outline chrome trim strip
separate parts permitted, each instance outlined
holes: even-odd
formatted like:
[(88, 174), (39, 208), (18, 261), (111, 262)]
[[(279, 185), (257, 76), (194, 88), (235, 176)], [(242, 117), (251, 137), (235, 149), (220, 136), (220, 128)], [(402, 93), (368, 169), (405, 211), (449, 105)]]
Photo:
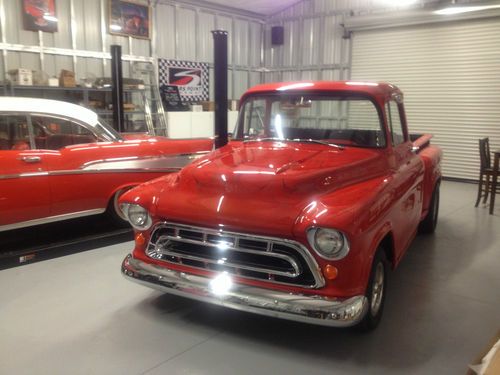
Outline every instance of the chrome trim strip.
[(156, 157), (150, 156), (141, 158), (135, 157), (104, 159), (88, 162), (82, 165), (81, 169), (67, 170), (60, 170), (37, 172), (32, 172), (17, 174), (10, 174), (0, 175), (0, 180), (30, 177), (47, 176), (72, 175), (76, 175), (94, 173), (170, 173), (179, 171), (185, 166), (194, 160), (210, 152), (211, 151), (202, 151), (198, 152), (171, 155)]
[[(237, 242), (241, 239), (255, 241), (268, 242), (268, 247), (267, 252), (258, 252), (259, 255), (275, 256), (278, 253), (269, 252), (273, 244), (281, 244), (293, 248), (305, 261), (315, 281), (314, 285), (304, 285), (282, 282), (271, 280), (272, 283), (312, 289), (313, 288), (320, 288), (325, 285), (325, 281), (320, 269), (316, 261), (304, 245), (292, 240), (281, 238), (233, 232), (219, 230), (175, 223), (165, 221), (156, 224), (152, 231), (151, 238), (158, 229), (172, 227), (176, 230), (176, 236), (179, 229), (196, 232), (204, 233), (203, 242), (198, 242), (198, 244), (207, 246), (210, 242), (206, 242), (207, 235), (226, 236), (231, 236), (235, 237)], [(255, 278), (244, 276), (240, 276), (247, 279), (251, 279), (261, 281), (268, 281), (259, 278)], [(155, 244), (150, 241), (148, 244), (148, 250), (153, 247), (152, 251), (153, 253)], [(180, 263), (170, 262), (167, 260), (161, 260), (167, 263), (174, 264)], [(240, 247), (242, 253), (248, 250)], [(206, 270), (206, 268), (189, 267)], [(238, 243), (235, 243), (234, 247), (238, 247)], [(300, 269), (300, 264), (295, 265)]]
[[(274, 253), (269, 250), (265, 252), (229, 246), (225, 249), (238, 252), (247, 253), (263, 256), (272, 257), (284, 260), (290, 263), (295, 272), (293, 273), (268, 270), (261, 268), (250, 267), (246, 268), (242, 265), (233, 264), (232, 267), (236, 267), (250, 270), (265, 273), (272, 273), (290, 277), (295, 277), (301, 274), (301, 266), (290, 256), (278, 253)], [(155, 251), (168, 256), (177, 256), (183, 258), (187, 258), (190, 256), (180, 253), (176, 253), (171, 251), (158, 248), (158, 242), (162, 239), (172, 240), (180, 242), (217, 248), (219, 245), (206, 241), (206, 235), (203, 241), (198, 241), (175, 236), (162, 235), (160, 237), (155, 245)], [(193, 257), (188, 259), (203, 261), (210, 263), (217, 264), (217, 261), (212, 262), (208, 259), (199, 257)], [(232, 266), (228, 263), (224, 263), (225, 266)], [(270, 247), (270, 241), (268, 244), (268, 250)], [(160, 228), (154, 228), (157, 230)]]
[(29, 172), (18, 174), (14, 174), (0, 175), (0, 180), (11, 179), (23, 178), (30, 177), (34, 177), (47, 176), (49, 173), (45, 171), (41, 172)]
[(72, 213), (53, 216), (32, 220), (11, 224), (0, 226), (0, 232), (10, 230), (22, 228), (31, 226), (45, 224), (65, 220), (82, 217), (105, 213), (106, 209), (104, 208), (102, 209), (95, 209), (76, 212)]
[(308, 295), (248, 286), (240, 284), (232, 284), (230, 290), (223, 294), (216, 294), (212, 292), (210, 278), (185, 273), (172, 270), (142, 261), (129, 254), (124, 260), (121, 267), (121, 272), (127, 279), (152, 288), (168, 293), (233, 309), (262, 315), (318, 325), (336, 327), (347, 327), (355, 325), (360, 322), (368, 310), (368, 302), (366, 297), (362, 295), (355, 296), (344, 300), (317, 295)]
[[(215, 260), (189, 255), (184, 254), (171, 251), (161, 251), (160, 249), (157, 253), (189, 260), (200, 261), (205, 263), (214, 264), (220, 264), (226, 267), (230, 267), (247, 270), (263, 273), (270, 273), (274, 275), (277, 275), (289, 277), (295, 277), (299, 275), (296, 273), (284, 272), (260, 267), (256, 267), (248, 266), (236, 263), (226, 262), (222, 263), (222, 264)], [(147, 255), (151, 257), (151, 253)]]

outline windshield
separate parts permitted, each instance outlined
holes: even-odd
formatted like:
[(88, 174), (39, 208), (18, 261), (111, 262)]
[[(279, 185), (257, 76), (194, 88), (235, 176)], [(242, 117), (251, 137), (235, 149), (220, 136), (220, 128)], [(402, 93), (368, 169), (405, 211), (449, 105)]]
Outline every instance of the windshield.
[(267, 96), (253, 96), (247, 99), (241, 109), (235, 139), (250, 141), (269, 139), (295, 141), (319, 141), (344, 146), (370, 147), (375, 148), (385, 147), (386, 143), (383, 129), (379, 114), (374, 104), (370, 99), (362, 97), (299, 95), (271, 95)]
[(95, 131), (100, 139), (107, 141), (117, 141), (122, 140), (122, 138), (118, 132), (108, 124), (101, 118), (98, 118), (97, 124), (94, 126)]

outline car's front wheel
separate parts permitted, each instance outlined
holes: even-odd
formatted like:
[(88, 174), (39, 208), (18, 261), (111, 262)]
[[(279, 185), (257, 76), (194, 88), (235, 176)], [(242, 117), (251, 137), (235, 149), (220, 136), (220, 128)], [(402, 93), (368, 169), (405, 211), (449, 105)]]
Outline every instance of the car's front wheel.
[(358, 324), (358, 328), (362, 331), (369, 331), (375, 329), (378, 325), (381, 319), (383, 312), (385, 300), (387, 281), (387, 270), (388, 272), (387, 262), (385, 257), (385, 253), (382, 248), (379, 248), (373, 260), (367, 289), (365, 295), (368, 301), (368, 310), (362, 321)]

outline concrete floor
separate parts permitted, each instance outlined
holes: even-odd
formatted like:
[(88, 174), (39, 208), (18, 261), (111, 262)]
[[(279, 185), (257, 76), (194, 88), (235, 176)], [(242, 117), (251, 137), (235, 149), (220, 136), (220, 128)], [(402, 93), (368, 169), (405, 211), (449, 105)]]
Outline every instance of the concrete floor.
[(120, 262), (132, 247), (131, 242), (1, 271), (0, 272), (0, 374), (427, 374), (464, 374), (468, 364), (481, 350), (500, 327), (500, 203), (492, 217), (486, 207), (474, 208), (476, 185), (443, 182), (440, 222), (435, 236), (417, 237), (399, 268), (391, 276), (384, 317), (378, 329), (370, 334), (362, 334), (348, 330), (331, 329), (278, 320), (224, 309), (160, 293), (127, 281), (120, 275)]

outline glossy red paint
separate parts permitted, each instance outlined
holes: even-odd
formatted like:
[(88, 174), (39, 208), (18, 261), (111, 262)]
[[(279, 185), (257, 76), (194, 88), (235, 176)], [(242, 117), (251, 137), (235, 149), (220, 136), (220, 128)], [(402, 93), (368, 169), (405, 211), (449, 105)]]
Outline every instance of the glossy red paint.
[[(311, 289), (234, 276), (237, 283), (297, 293), (342, 298), (365, 294), (373, 258), (382, 241), (393, 267), (398, 264), (416, 234), (419, 223), (426, 215), (433, 190), (441, 178), (440, 169), (441, 151), (436, 147), (428, 145), (427, 137), (411, 143), (405, 128), (406, 141), (393, 146), (385, 106), (388, 101), (397, 97), (398, 103), (402, 103), (402, 92), (391, 84), (349, 82), (292, 82), (260, 85), (251, 89), (243, 95), (241, 102), (256, 96), (286, 93), (338, 95), (356, 95), (367, 97), (374, 102), (381, 116), (387, 139), (387, 147), (367, 148), (354, 147), (334, 148), (327, 145), (311, 143), (271, 141), (245, 142), (234, 140), (227, 145), (197, 160), (177, 173), (151, 181), (123, 195), (120, 201), (140, 204), (149, 211), (154, 223), (166, 221), (258, 236), (278, 237), (299, 242), (312, 254), (321, 270), (328, 265), (335, 266), (339, 273), (334, 280), (326, 279), (324, 287)], [(350, 252), (341, 260), (326, 260), (310, 247), (306, 232), (313, 227), (334, 228), (344, 233), (350, 242)], [(149, 258), (144, 251), (145, 245), (136, 245), (132, 256), (147, 263), (196, 275), (213, 276), (217, 273)], [(150, 234), (149, 230), (143, 232), (147, 244)], [(413, 148), (416, 144), (422, 147), (418, 154)], [(402, 104), (400, 114), (404, 115)]]
[(62, 219), (66, 217), (60, 215), (78, 215), (105, 210), (114, 194), (122, 189), (126, 189), (176, 170), (197, 157), (197, 153), (210, 151), (214, 145), (212, 139), (187, 140), (175, 140), (159, 137), (125, 135), (124, 141), (87, 143), (68, 146), (55, 150), (40, 149), (24, 150), (0, 150), (0, 176), (2, 188), (0, 194), (0, 230), (5, 230)]

